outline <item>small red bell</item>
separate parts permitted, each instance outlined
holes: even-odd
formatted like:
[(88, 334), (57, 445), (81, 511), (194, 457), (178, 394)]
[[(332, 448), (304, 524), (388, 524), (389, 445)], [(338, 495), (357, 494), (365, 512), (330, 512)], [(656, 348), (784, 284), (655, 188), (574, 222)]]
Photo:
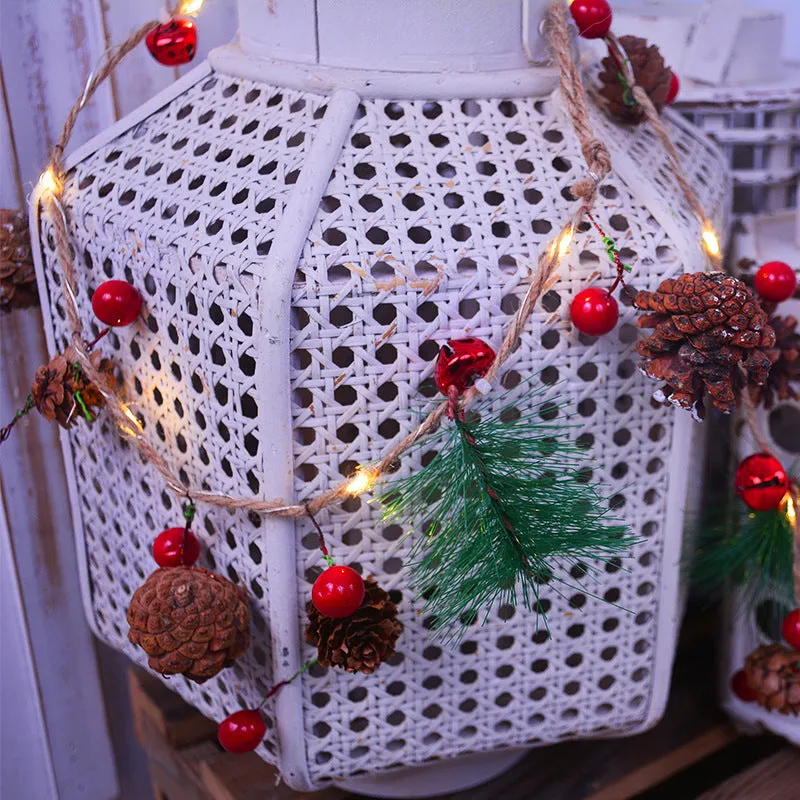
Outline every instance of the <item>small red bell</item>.
[(435, 370), (435, 379), (437, 387), (443, 394), (448, 395), (451, 386), (455, 386), (460, 395), (477, 380), (485, 375), (493, 364), (495, 357), (495, 352), (486, 342), (474, 337), (467, 337), (449, 341), (441, 347)]
[(176, 66), (188, 63), (193, 59), (197, 51), (197, 30), (193, 21), (188, 19), (174, 19), (153, 29), (146, 37), (146, 44), (149, 51), (158, 62), (166, 66)]
[(788, 476), (778, 460), (767, 453), (758, 453), (745, 458), (737, 468), (735, 476), (735, 489), (740, 498), (752, 509), (756, 511), (764, 511), (777, 508), (788, 490), (789, 486)]

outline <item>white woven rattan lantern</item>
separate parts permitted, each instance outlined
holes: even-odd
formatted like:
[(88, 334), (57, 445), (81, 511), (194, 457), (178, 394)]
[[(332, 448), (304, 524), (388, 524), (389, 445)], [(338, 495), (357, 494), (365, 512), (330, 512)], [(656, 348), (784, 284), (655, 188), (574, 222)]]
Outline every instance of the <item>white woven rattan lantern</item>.
[[(64, 198), (79, 270), (78, 300), (89, 326), (91, 290), (108, 277), (130, 279), (145, 297), (144, 321), (103, 342), (125, 375), (130, 399), (168, 463), (190, 486), (238, 497), (284, 498), (299, 503), (374, 460), (414, 427), (433, 401), (430, 378), (439, 343), (469, 333), (498, 344), (521, 299), (539, 252), (558, 233), (574, 206), (567, 189), (585, 173), (580, 152), (555, 88), (555, 71), (528, 63), (545, 51), (538, 32), (544, 2), (344, 2), (340, 0), (267, 4), (241, 0), (242, 38), (75, 155)], [(300, 790), (340, 780), (353, 787), (406, 797), (417, 791), (411, 778), (379, 773), (471, 753), (528, 747), (578, 737), (634, 734), (656, 723), (664, 709), (680, 612), (678, 567), (686, 492), (699, 481), (689, 417), (651, 403), (652, 386), (636, 369), (634, 313), (626, 306), (616, 332), (597, 340), (577, 335), (567, 318), (571, 296), (610, 270), (602, 244), (593, 234), (580, 232), (503, 374), (504, 387), (529, 378), (561, 404), (556, 417), (593, 450), (595, 477), (612, 486), (618, 512), (643, 539), (625, 570), (613, 566), (561, 593), (543, 588), (550, 632), (520, 608), (498, 607), (453, 650), (432, 641), (403, 567), (409, 546), (401, 526), (382, 523), (379, 504), (355, 496), (319, 515), (334, 557), (380, 579), (400, 603), (404, 631), (396, 656), (371, 677), (315, 668), (285, 689), (268, 708), (271, 726), (259, 753)], [(200, 507), (195, 528), (203, 546), (202, 563), (248, 588), (254, 619), (254, 642), (248, 656), (201, 687), (175, 678), (168, 685), (217, 721), (241, 707), (257, 705), (271, 684), (290, 675), (313, 654), (301, 637), (310, 587), (321, 566), (316, 536), (309, 522)], [(98, 636), (142, 663), (126, 636), (125, 611), (132, 592), (153, 568), (149, 547), (155, 534), (179, 519), (180, 507), (163, 480), (109, 422), (63, 435), (87, 613)], [(592, 124), (611, 149), (615, 172), (602, 186), (596, 218), (616, 239), (639, 289), (703, 266), (699, 225), (680, 198), (660, 146), (646, 130), (624, 131), (596, 114)], [(705, 208), (718, 217), (727, 189), (724, 161), (701, 135), (670, 114), (669, 125)], [(40, 216), (39, 276), (53, 352), (66, 342), (63, 300), (49, 219)], [(479, 757), (426, 781), (426, 792), (452, 790), (486, 776), (516, 756)], [(424, 448), (403, 459), (403, 475), (427, 458)]]

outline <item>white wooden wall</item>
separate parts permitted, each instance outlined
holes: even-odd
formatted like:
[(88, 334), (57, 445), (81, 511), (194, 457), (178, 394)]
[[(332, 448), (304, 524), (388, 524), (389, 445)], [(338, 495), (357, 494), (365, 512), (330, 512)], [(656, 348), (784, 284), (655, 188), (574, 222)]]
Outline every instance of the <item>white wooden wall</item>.
[[(3, 642), (0, 652), (3, 721), (0, 748), (0, 796), (7, 798), (102, 800), (118, 797), (147, 800), (150, 782), (135, 749), (125, 689), (124, 660), (103, 655), (99, 669), (94, 645), (83, 617), (65, 483), (56, 428), (33, 414), (17, 426), (0, 457), (0, 566)], [(48, 161), (48, 154), (66, 114), (104, 50), (146, 20), (160, 17), (161, 0), (0, 0), (0, 14), (0, 207), (20, 208)], [(72, 145), (81, 144), (172, 82), (181, 72), (158, 65), (143, 46), (126, 61), (79, 118)], [(24, 402), (35, 369), (47, 360), (40, 314), (34, 309), (0, 315), (0, 424), (4, 424)], [(235, 0), (207, 0), (198, 19), (199, 61), (213, 47), (232, 39), (236, 28)]]

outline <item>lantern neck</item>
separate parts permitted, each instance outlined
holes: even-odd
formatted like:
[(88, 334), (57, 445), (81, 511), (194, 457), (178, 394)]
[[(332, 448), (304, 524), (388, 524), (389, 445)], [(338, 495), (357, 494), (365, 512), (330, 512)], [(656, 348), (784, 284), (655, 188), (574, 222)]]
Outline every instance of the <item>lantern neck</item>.
[(447, 97), (544, 95), (555, 87), (555, 72), (547, 66), (548, 58), (541, 27), (549, 0), (332, 0), (239, 0), (239, 41), (211, 54), (213, 68), (227, 73), (305, 88), (347, 88), (375, 96), (442, 98)]

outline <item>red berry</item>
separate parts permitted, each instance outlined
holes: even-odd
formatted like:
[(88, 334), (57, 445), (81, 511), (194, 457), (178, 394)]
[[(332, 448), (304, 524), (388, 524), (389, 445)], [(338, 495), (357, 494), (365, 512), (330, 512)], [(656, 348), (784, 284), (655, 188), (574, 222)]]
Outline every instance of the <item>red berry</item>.
[(730, 685), (733, 692), (741, 701), (749, 703), (756, 700), (756, 693), (750, 686), (747, 680), (746, 674), (744, 670), (739, 670), (732, 676)]
[(754, 279), (754, 286), (759, 296), (765, 300), (776, 303), (784, 301), (792, 297), (797, 287), (797, 277), (795, 271), (788, 264), (778, 261), (774, 261), (763, 264), (756, 273)]
[(573, 0), (570, 5), (571, 14), (576, 23), (579, 33), (583, 38), (590, 39), (604, 38), (610, 30), (612, 22), (612, 10), (607, 0)]
[(782, 635), (784, 640), (796, 651), (800, 651), (800, 607), (790, 612), (785, 617), (782, 624)]
[(225, 750), (232, 753), (240, 754), (252, 751), (258, 746), (265, 736), (267, 728), (263, 718), (258, 710), (247, 709), (238, 711), (229, 716), (218, 725), (218, 740)]
[(149, 51), (158, 62), (166, 66), (175, 66), (189, 63), (194, 57), (197, 50), (197, 28), (190, 19), (174, 19), (155, 28), (146, 36), (146, 44)]
[(101, 284), (95, 291), (92, 297), (92, 306), (95, 316), (104, 324), (113, 327), (127, 326), (134, 322), (141, 311), (142, 299), (137, 289), (128, 282), (120, 280), (110, 280)]
[(670, 84), (667, 96), (665, 102), (668, 105), (672, 104), (678, 96), (680, 89), (680, 82), (676, 73), (672, 70), (670, 80)]
[(361, 607), (365, 593), (364, 579), (354, 570), (346, 566), (330, 566), (316, 580), (312, 589), (312, 601), (317, 610), (323, 615), (334, 618), (343, 618), (351, 615)]
[(578, 293), (573, 300), (570, 307), (570, 317), (572, 322), (578, 330), (588, 335), (595, 336), (603, 335), (611, 331), (617, 323), (619, 318), (619, 308), (616, 300), (607, 290), (597, 287), (590, 287)]
[(777, 508), (788, 490), (789, 486), (788, 476), (779, 461), (767, 453), (756, 453), (744, 459), (739, 465), (735, 474), (735, 489), (740, 498), (752, 509), (756, 511), (764, 511)]
[(175, 527), (166, 530), (157, 536), (153, 543), (152, 550), (154, 559), (160, 567), (192, 566), (198, 559), (200, 551), (199, 542), (191, 531), (186, 532), (184, 527)]
[(487, 343), (475, 337), (465, 337), (465, 338), (450, 340), (440, 348), (435, 370), (435, 379), (437, 387), (443, 394), (447, 395), (451, 386), (455, 386), (460, 394), (477, 380), (485, 375), (495, 360), (495, 352)]

